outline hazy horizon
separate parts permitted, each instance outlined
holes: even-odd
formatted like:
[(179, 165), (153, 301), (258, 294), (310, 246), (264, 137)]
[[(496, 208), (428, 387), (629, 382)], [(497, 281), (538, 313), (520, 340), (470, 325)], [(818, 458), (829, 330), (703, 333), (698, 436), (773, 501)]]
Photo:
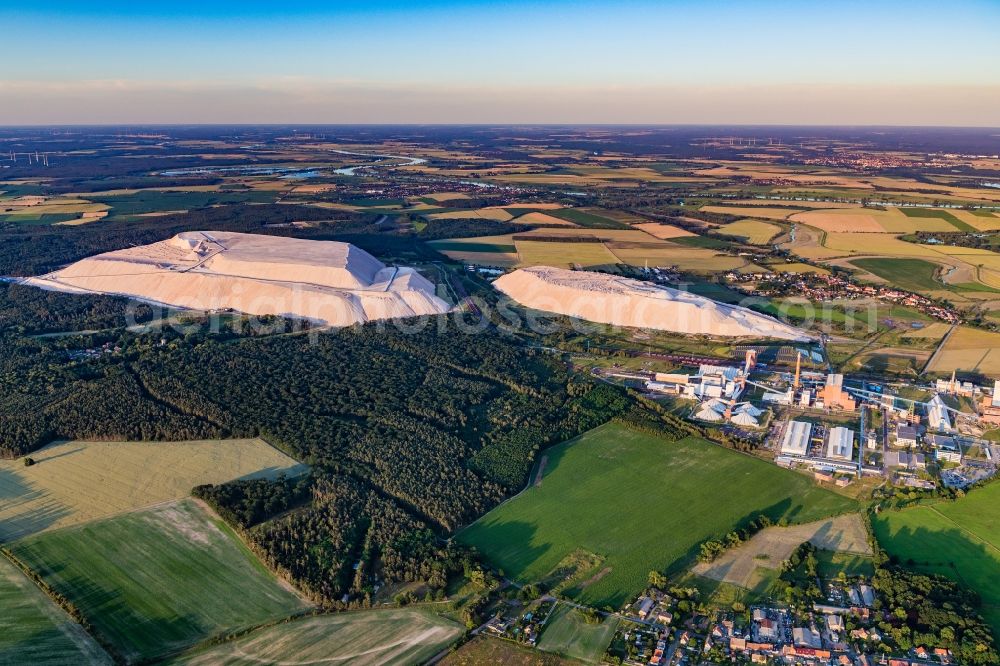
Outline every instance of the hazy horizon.
[(370, 2), (299, 2), (289, 8), (254, 2), (104, 3), (95, 8), (64, 1), (0, 9), (8, 51), (19, 56), (0, 76), (0, 124), (692, 124), (998, 127), (1000, 122), (1000, 44), (993, 33), (1000, 20), (1000, 4), (978, 0), (951, 3), (886, 1), (871, 5), (843, 0), (812, 8), (780, 0), (691, 2), (498, 2), (443, 0), (421, 3), (378, 0)]

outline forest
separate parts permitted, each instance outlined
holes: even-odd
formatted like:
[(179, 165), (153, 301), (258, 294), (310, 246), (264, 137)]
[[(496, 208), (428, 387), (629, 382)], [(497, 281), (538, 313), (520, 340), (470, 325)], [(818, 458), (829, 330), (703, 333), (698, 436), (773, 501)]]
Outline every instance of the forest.
[[(261, 437), (312, 467), (310, 477), (274, 483), (244, 482), (196, 490), (244, 533), (254, 549), (271, 565), (287, 574), (317, 601), (328, 604), (365, 603), (376, 581), (424, 580), (439, 590), (448, 576), (465, 567), (470, 556), (440, 539), (479, 516), (524, 485), (537, 451), (635, 409), (635, 401), (622, 389), (570, 376), (559, 359), (524, 347), (520, 341), (492, 328), (475, 335), (460, 332), (451, 317), (406, 321), (406, 328), (385, 322), (321, 333), (312, 331), (266, 336), (239, 331), (237, 327), (131, 332), (123, 329), (124, 301), (44, 292), (5, 284), (0, 289), (0, 341), (6, 352), (0, 359), (0, 456), (22, 456), (55, 439), (174, 440), (226, 437)], [(38, 332), (62, 331), (53, 337), (37, 337)]]

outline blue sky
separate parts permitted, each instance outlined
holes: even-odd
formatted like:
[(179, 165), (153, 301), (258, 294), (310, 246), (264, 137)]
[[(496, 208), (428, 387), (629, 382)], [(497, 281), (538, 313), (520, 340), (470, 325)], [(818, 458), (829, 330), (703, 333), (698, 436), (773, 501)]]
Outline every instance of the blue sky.
[[(843, 111), (845, 123), (899, 119), (900, 124), (1000, 124), (1000, 12), (1000, 2), (797, 2), (767, 1), (565, 2), (479, 2), (471, 0), (335, 2), (0, 2), (5, 67), (0, 68), (0, 95), (15, 102), (0, 105), (0, 122), (71, 122), (75, 107), (82, 122), (165, 122), (175, 115), (177, 122), (224, 122), (225, 115), (248, 122), (357, 122), (374, 113), (385, 122), (560, 122), (691, 122), (725, 104), (728, 115), (719, 122), (789, 122), (826, 122), (824, 112)], [(614, 109), (607, 96), (619, 95), (623, 103)], [(256, 105), (261, 117), (254, 120), (247, 105)], [(53, 109), (59, 101), (73, 108)]]

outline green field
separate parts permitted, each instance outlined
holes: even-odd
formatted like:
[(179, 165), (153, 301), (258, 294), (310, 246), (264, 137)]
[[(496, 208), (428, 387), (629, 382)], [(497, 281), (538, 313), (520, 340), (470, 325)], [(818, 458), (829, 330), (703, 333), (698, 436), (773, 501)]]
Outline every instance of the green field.
[(100, 634), (131, 662), (166, 655), (224, 631), (247, 627), (287, 616), (306, 608), (307, 604), (280, 583), (221, 521), (214, 518), (191, 499), (37, 535), (16, 542), (11, 548), (16, 556), (80, 609)]
[(431, 247), (440, 252), (449, 252), (447, 251), (462, 252), (491, 253), (516, 253), (516, 247), (511, 244), (483, 243), (456, 241), (432, 241), (428, 243)]
[(856, 502), (817, 486), (806, 477), (692, 437), (675, 443), (613, 424), (607, 424), (544, 452), (545, 470), (542, 482), (497, 508), (459, 534), (459, 540), (474, 546), (505, 573), (523, 581), (542, 580), (573, 552), (582, 549), (598, 555), (602, 563), (580, 576), (581, 581), (566, 593), (589, 605), (617, 607), (643, 589), (650, 569), (678, 571), (691, 562), (699, 544), (708, 538), (721, 536), (740, 523), (765, 513), (776, 519), (805, 522), (857, 509)]
[(545, 626), (538, 644), (539, 649), (562, 656), (578, 659), (587, 663), (599, 663), (612, 639), (620, 620), (614, 617), (605, 618), (600, 624), (588, 624), (580, 611), (564, 603), (559, 603), (553, 612)]
[(899, 210), (906, 216), (912, 218), (926, 218), (943, 219), (955, 227), (957, 231), (973, 233), (978, 232), (975, 228), (946, 211), (938, 209), (914, 208), (906, 208), (904, 207)]
[(392, 609), (313, 616), (261, 629), (239, 639), (181, 656), (167, 663), (188, 666), (249, 666), (263, 664), (349, 664), (362, 666), (380, 664), (422, 664), (457, 640), (464, 632), (464, 628), (453, 622), (419, 609)]
[(0, 556), (0, 638), (0, 664), (60, 665), (65, 664), (110, 664), (111, 660), (86, 632), (48, 598), (5, 557)]
[(254, 191), (234, 193), (211, 191), (159, 191), (147, 190), (128, 194), (110, 195), (95, 194), (90, 199), (112, 206), (108, 217), (119, 217), (153, 212), (185, 210), (223, 204), (248, 203), (272, 203), (278, 195), (274, 192), (262, 191)]
[(565, 209), (548, 210), (543, 211), (557, 218), (571, 222), (579, 226), (587, 228), (624, 229), (630, 228), (629, 225), (614, 219), (590, 212), (578, 209), (567, 208)]
[(886, 280), (893, 286), (909, 291), (918, 292), (940, 290), (947, 287), (933, 277), (938, 269), (938, 265), (922, 259), (910, 258), (870, 258), (866, 259), (858, 259), (852, 262), (855, 266), (874, 274)]
[(1000, 516), (1000, 483), (994, 482), (982, 488), (973, 490), (965, 497), (954, 502), (944, 502), (897, 511), (883, 512), (873, 522), (874, 532), (881, 546), (903, 565), (920, 571), (945, 575), (976, 591), (982, 598), (981, 614), (993, 627), (995, 636), (1000, 637)]

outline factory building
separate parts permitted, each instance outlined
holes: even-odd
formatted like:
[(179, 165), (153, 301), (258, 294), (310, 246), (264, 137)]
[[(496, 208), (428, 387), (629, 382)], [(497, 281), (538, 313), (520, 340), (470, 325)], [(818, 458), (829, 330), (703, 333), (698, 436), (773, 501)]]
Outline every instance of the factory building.
[(807, 457), (812, 434), (812, 423), (801, 421), (790, 421), (785, 430), (781, 450), (781, 454)]
[(817, 404), (822, 403), (822, 406), (828, 409), (841, 409), (845, 411), (854, 411), (857, 406), (855, 399), (843, 390), (843, 374), (827, 374), (825, 385), (817, 391), (816, 398)]
[(854, 448), (854, 438), (855, 434), (853, 430), (845, 427), (834, 427), (829, 432), (826, 453), (827, 458), (852, 461)]
[(939, 394), (935, 394), (931, 401), (927, 403), (927, 414), (929, 430), (940, 432), (949, 432), (953, 429), (949, 410)]

